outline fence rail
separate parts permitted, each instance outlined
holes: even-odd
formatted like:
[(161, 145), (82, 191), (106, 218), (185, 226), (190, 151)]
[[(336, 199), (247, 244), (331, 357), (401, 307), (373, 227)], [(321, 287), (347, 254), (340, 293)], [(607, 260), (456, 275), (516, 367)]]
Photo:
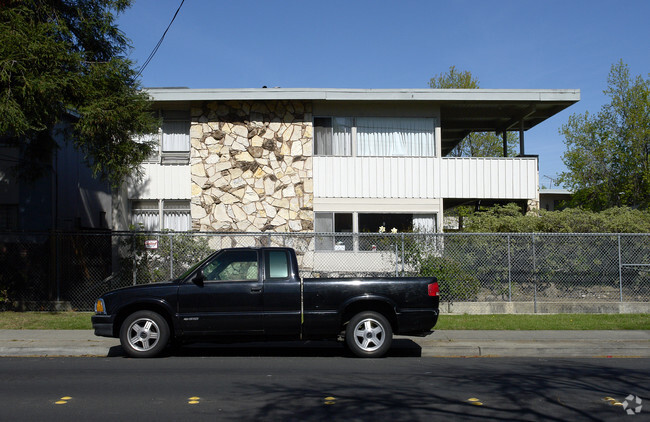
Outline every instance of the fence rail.
[(650, 234), (545, 234), (386, 233), (382, 234), (318, 233), (205, 233), (141, 232), (63, 233), (0, 233), (0, 309), (51, 310), (62, 302), (77, 310), (91, 310), (96, 297), (108, 290), (135, 284), (144, 284), (177, 278), (193, 264), (216, 250), (228, 247), (284, 246), (295, 248), (303, 277), (382, 276), (437, 276), (440, 282), (442, 300), (449, 303), (522, 302), (543, 303), (597, 303), (650, 302)]

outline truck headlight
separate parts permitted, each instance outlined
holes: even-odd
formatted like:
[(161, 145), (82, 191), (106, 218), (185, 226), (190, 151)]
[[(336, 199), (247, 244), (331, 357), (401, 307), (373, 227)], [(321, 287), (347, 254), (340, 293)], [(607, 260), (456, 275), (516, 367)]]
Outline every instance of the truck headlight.
[(95, 313), (98, 314), (106, 314), (104, 300), (100, 298), (100, 299), (97, 300), (95, 304)]

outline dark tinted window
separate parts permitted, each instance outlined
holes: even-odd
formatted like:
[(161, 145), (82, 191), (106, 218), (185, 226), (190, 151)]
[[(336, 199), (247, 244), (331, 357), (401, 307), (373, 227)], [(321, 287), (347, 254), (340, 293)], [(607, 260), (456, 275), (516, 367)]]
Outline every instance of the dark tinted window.
[(258, 265), (257, 252), (253, 250), (240, 250), (238, 251), (226, 251), (219, 254), (206, 265), (202, 270), (206, 280), (258, 280)]
[(284, 251), (267, 251), (266, 259), (267, 265), (267, 278), (280, 278), (285, 279), (289, 277), (288, 254)]

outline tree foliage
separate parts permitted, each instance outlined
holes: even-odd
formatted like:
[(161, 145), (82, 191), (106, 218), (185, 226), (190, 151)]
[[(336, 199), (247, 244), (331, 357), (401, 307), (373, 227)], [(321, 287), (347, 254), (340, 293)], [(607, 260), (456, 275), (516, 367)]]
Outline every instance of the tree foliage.
[[(492, 157), (503, 156), (503, 142), (502, 138), (494, 133), (488, 132), (471, 132), (450, 152), (449, 156), (456, 157)], [(450, 66), (449, 70), (445, 73), (441, 73), (430, 79), (429, 83), (429, 87), (435, 89), (479, 89), (479, 80), (473, 76), (470, 71), (465, 71), (457, 70), (455, 66)], [(518, 142), (518, 136), (508, 131), (507, 138), (507, 144), (508, 156), (514, 156)]]
[(569, 208), (559, 211), (551, 211), (539, 210), (523, 215), (520, 207), (515, 204), (509, 204), (505, 206), (496, 206), (475, 213), (465, 218), (465, 231), (472, 232), (499, 233), (650, 233), (650, 211), (644, 211), (627, 207), (615, 207), (599, 212), (578, 208)]
[(646, 209), (650, 206), (650, 79), (643, 79), (640, 75), (632, 79), (627, 65), (620, 61), (611, 67), (608, 79), (608, 86), (604, 93), (610, 98), (610, 102), (602, 107), (600, 112), (594, 115), (589, 113), (572, 115), (561, 130), (567, 150), (562, 158), (568, 170), (560, 175), (560, 181), (574, 192), (574, 203), (593, 210), (602, 210), (612, 207), (623, 206), (638, 207)]
[(134, 142), (135, 136), (155, 132), (158, 124), (150, 112), (150, 102), (148, 96), (140, 90), (131, 62), (123, 56), (130, 45), (124, 35), (117, 27), (113, 16), (130, 6), (131, 0), (25, 0), (7, 2), (0, 10), (0, 80), (2, 84), (2, 96), (0, 100), (0, 133), (3, 143), (20, 147), (24, 158), (19, 167), (23, 176), (33, 180), (43, 174), (50, 164), (52, 151), (58, 147), (54, 137), (63, 134), (68, 139), (72, 139), (76, 146), (85, 156), (94, 173), (116, 184), (132, 173), (152, 151), (150, 144)]

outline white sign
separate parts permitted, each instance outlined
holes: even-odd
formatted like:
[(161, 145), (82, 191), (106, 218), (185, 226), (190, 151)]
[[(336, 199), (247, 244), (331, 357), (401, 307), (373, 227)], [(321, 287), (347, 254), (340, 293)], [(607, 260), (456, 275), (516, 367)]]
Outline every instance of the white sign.
[(145, 248), (148, 249), (157, 249), (158, 247), (158, 240), (145, 240)]

